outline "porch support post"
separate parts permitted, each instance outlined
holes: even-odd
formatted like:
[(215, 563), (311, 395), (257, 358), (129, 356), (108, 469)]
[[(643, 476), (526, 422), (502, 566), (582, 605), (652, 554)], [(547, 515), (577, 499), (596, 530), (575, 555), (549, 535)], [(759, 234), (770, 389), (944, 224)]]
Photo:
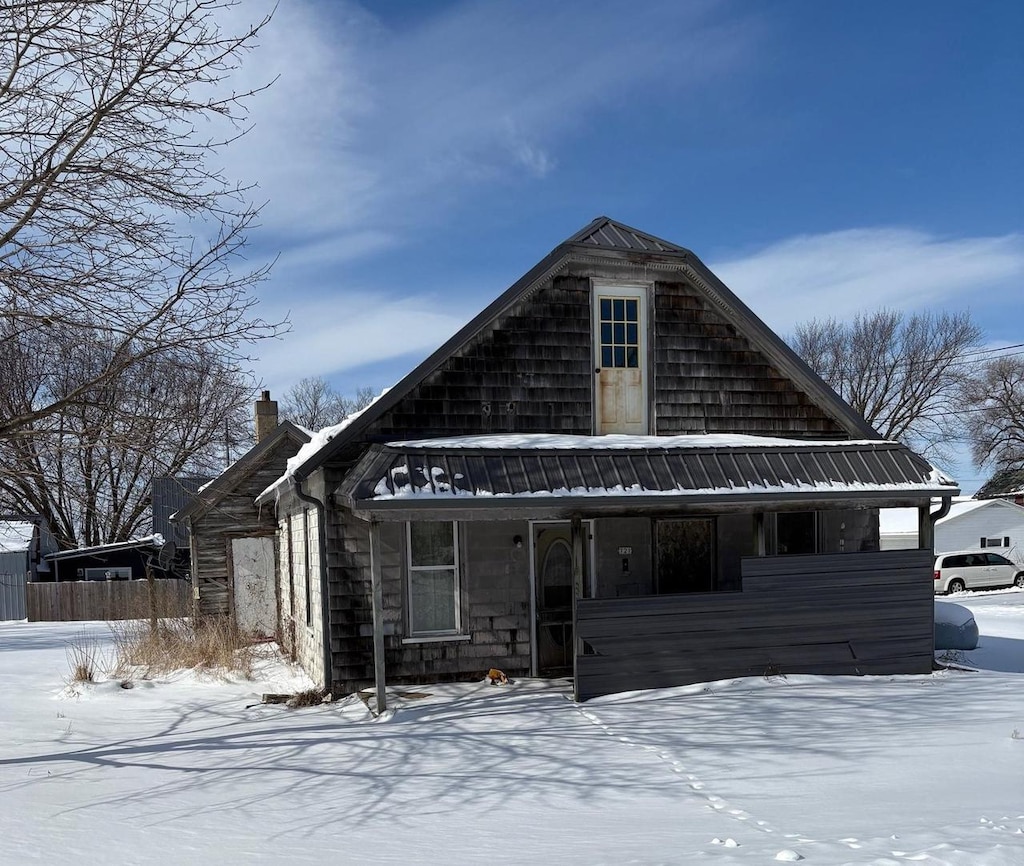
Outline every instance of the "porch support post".
[(372, 599), (373, 647), (375, 682), (377, 704), (376, 708), (378, 715), (386, 710), (386, 694), (384, 640), (383, 593), (380, 555), (380, 523), (373, 519), (369, 525)]
[(918, 508), (918, 545), (919, 549), (932, 549), (934, 545), (934, 529), (929, 506), (923, 505)]
[(581, 518), (578, 514), (574, 514), (571, 519), (572, 574), (573, 582), (572, 611), (573, 645), (573, 667), (574, 699), (579, 700), (579, 692), (577, 671), (578, 659), (582, 654), (583, 642), (578, 636), (578, 600), (582, 597), (584, 578), (583, 572), (584, 544), (583, 527)]

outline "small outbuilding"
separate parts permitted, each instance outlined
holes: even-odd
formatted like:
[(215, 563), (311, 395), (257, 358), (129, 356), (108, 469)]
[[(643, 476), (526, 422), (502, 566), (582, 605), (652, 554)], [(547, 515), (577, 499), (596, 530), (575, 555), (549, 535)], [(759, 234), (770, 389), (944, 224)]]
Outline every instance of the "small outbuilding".
[(155, 534), (141, 538), (95, 546), (58, 551), (47, 554), (45, 560), (49, 563), (54, 582), (102, 580), (137, 580), (147, 577), (147, 568), (155, 569), (159, 578), (176, 577), (159, 558), (164, 542), (162, 536)]

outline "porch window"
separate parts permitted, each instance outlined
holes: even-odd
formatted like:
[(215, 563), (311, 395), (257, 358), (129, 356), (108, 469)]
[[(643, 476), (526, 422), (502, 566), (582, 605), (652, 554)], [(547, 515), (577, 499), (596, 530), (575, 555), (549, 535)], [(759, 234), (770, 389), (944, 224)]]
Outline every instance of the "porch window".
[(453, 522), (413, 522), (408, 524), (409, 590), (409, 625), (411, 635), (458, 634), (460, 627), (458, 544), (457, 524)]
[(779, 512), (776, 517), (776, 527), (777, 551), (778, 555), (812, 554), (817, 552), (817, 517), (816, 512)]
[(657, 590), (659, 594), (666, 594), (713, 591), (714, 587), (715, 561), (714, 554), (715, 524), (711, 518), (696, 519), (658, 520), (655, 525)]

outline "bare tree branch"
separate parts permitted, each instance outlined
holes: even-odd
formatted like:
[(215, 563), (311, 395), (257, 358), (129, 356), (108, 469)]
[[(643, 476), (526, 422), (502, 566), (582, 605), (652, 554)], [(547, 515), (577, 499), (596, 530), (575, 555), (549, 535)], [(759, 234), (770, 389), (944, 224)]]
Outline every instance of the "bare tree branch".
[[(44, 516), (63, 546), (91, 545), (125, 540), (149, 529), (150, 484), (155, 475), (213, 474), (222, 468), (225, 428), (240, 438), (248, 433), (243, 411), (253, 393), (247, 376), (210, 353), (190, 351), (186, 354), (173, 351), (151, 356), (134, 367), (131, 374), (93, 386), (81, 398), (28, 424), (19, 434), (0, 441), (0, 510), (31, 511)], [(0, 411), (18, 413), (19, 407), (33, 403), (39, 393), (53, 389), (58, 403), (62, 392), (82, 393), (81, 381), (92, 379), (96, 370), (106, 368), (112, 348), (106, 335), (78, 332), (75, 343), (62, 345), (56, 353), (47, 350), (41, 330), (0, 342), (0, 366), (18, 369), (20, 376), (0, 390)]]
[(964, 402), (970, 411), (964, 413), (963, 419), (972, 450), (972, 456), (976, 463), (994, 465), (998, 470), (1019, 469), (1024, 468), (1024, 358), (1017, 356), (1005, 356), (986, 362), (977, 378), (966, 384), (964, 391)]
[(281, 417), (312, 431), (339, 423), (347, 416), (366, 407), (377, 396), (371, 387), (360, 387), (352, 398), (341, 395), (323, 377), (305, 377), (287, 391), (281, 402)]
[(950, 414), (971, 376), (975, 365), (965, 356), (979, 345), (981, 332), (967, 313), (951, 314), (917, 313), (908, 317), (903, 313), (886, 309), (858, 316), (850, 323), (814, 320), (797, 326), (791, 342), (795, 351), (885, 438), (908, 442), (924, 452), (949, 457)]
[[(247, 189), (227, 180), (213, 162), (223, 148), (246, 128), (245, 100), (253, 91), (233, 92), (228, 80), (269, 20), (264, 18), (234, 34), (222, 31), (219, 20), (235, 0), (25, 0), (0, 6), (0, 319), (8, 333), (43, 332), (59, 344), (60, 334), (85, 329), (102, 334), (111, 350), (90, 376), (62, 394), (45, 388), (16, 414), (0, 417), (0, 439), (10, 437), (86, 398), (94, 387), (110, 383), (168, 351), (214, 351), (230, 364), (244, 365), (252, 342), (279, 332), (282, 327), (255, 317), (251, 287), (266, 276), (270, 265), (246, 266), (241, 255), (259, 210), (247, 201)], [(203, 129), (225, 129), (223, 135), (200, 136)]]

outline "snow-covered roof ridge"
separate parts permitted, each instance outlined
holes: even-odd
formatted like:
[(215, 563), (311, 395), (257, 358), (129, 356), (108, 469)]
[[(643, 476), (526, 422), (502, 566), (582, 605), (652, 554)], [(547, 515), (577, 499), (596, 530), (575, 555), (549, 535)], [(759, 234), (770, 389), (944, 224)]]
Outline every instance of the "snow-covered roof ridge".
[(609, 434), (597, 436), (539, 433), (510, 434), (503, 433), (388, 442), (386, 446), (399, 448), (490, 449), (596, 450), (607, 449), (623, 450), (632, 449), (723, 448), (877, 446), (900, 447), (899, 443), (886, 440), (815, 440), (757, 436), (748, 434), (685, 434), (668, 436)]

